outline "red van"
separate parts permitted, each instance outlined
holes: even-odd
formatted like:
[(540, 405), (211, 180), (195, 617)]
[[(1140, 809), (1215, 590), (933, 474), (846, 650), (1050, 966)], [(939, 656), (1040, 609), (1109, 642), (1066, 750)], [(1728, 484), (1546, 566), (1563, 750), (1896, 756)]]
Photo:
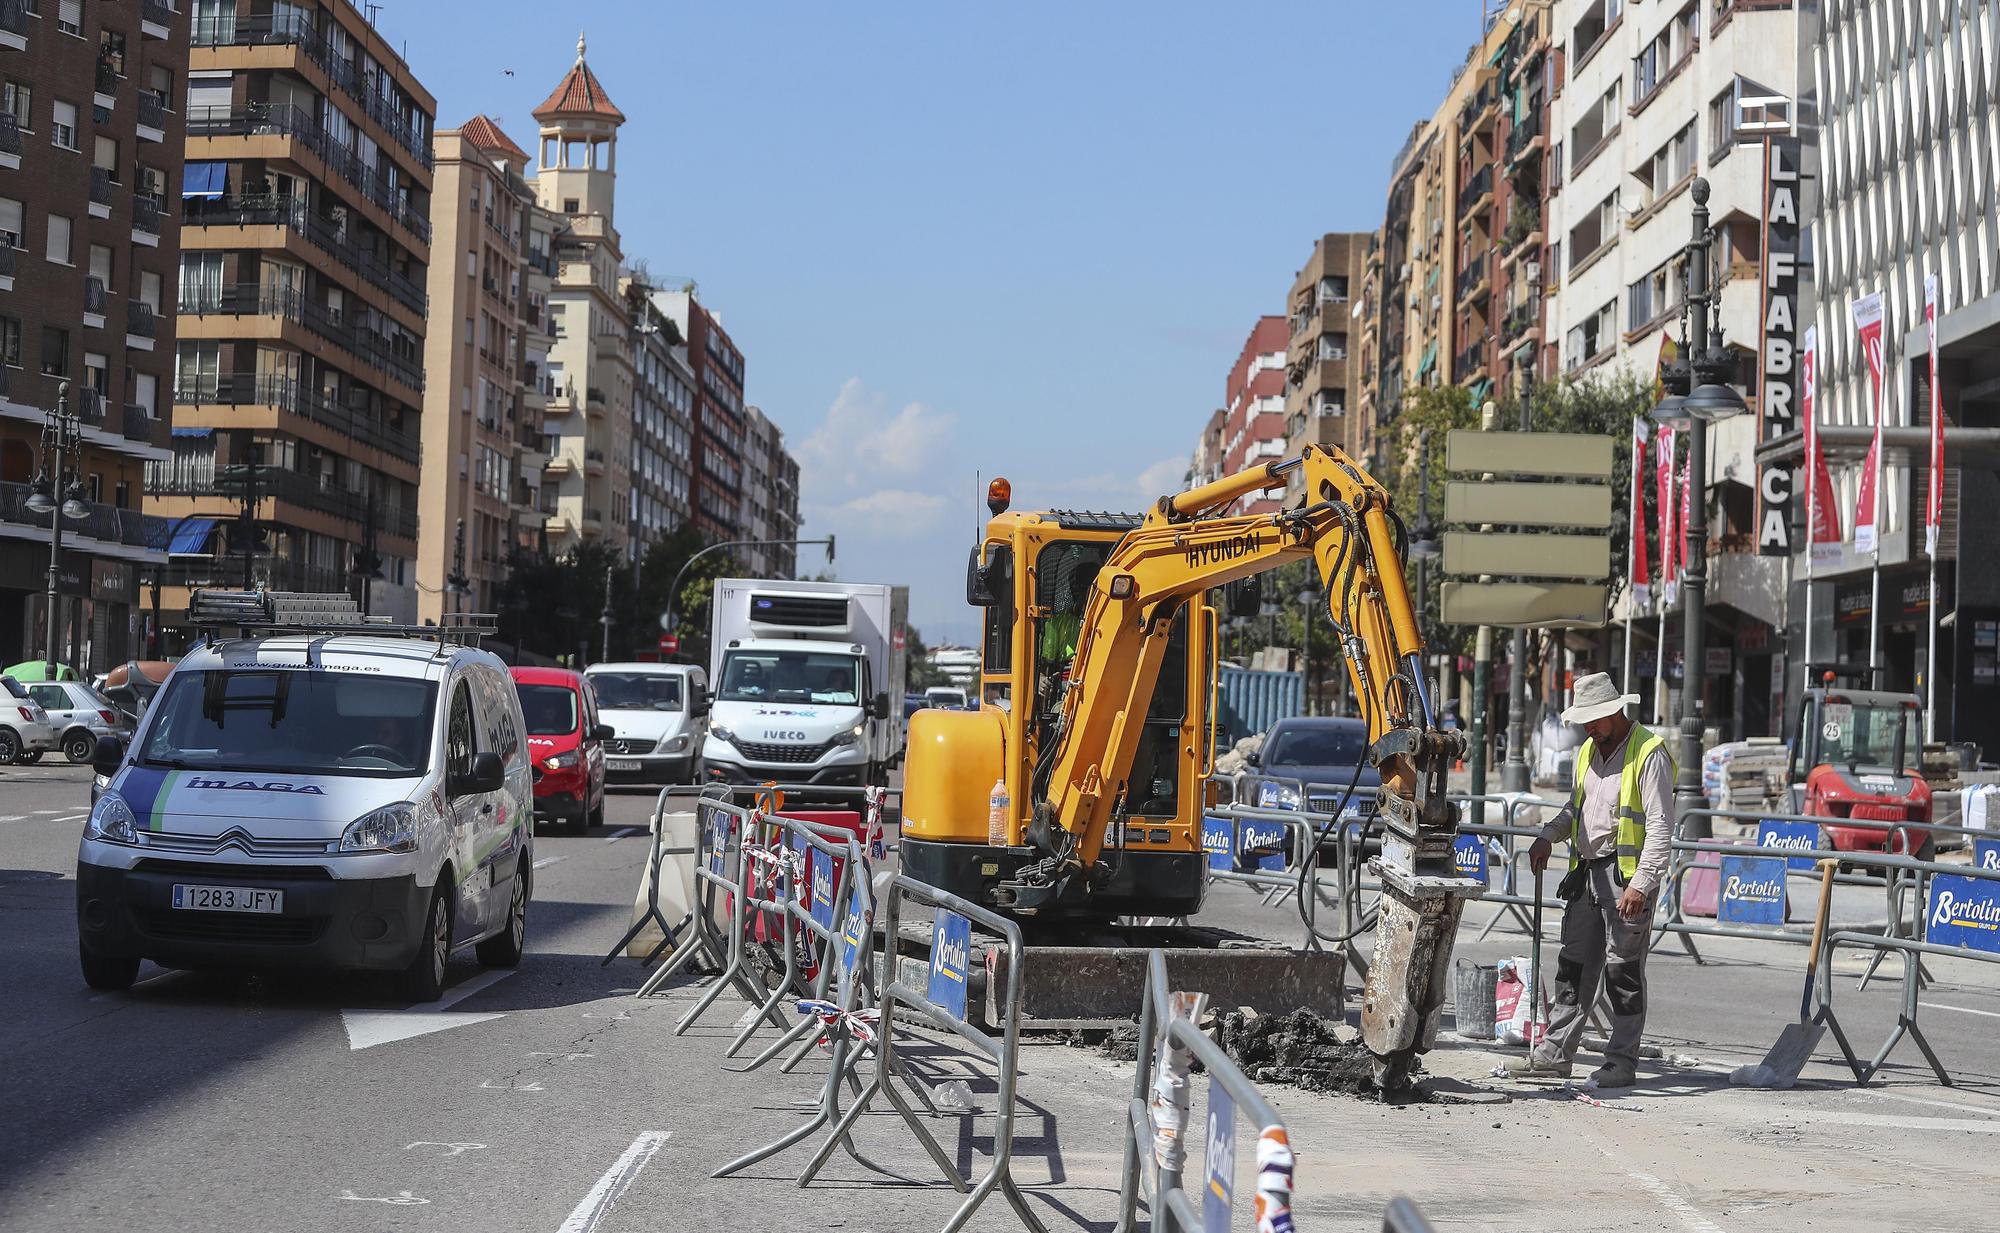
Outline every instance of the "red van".
[(599, 721), (594, 695), (578, 672), (556, 668), (514, 667), (511, 671), (526, 724), (533, 774), (534, 810), (537, 822), (547, 820), (565, 823), (578, 835), (603, 822), (605, 775), (603, 741), (612, 731)]

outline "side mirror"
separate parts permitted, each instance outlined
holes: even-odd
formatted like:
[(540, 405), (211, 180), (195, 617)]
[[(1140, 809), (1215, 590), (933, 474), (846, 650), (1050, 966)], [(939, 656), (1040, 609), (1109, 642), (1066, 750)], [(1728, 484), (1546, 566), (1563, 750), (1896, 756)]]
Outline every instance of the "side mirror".
[(611, 725), (600, 723), (592, 728), (589, 734), (590, 739), (600, 741), (609, 740), (615, 738), (615, 731)]
[(469, 770), (463, 774), (453, 788), (453, 796), (469, 795), (497, 791), (505, 785), (505, 765), (497, 753), (486, 751), (474, 754)]
[(1008, 603), (1008, 590), (1011, 573), (1011, 550), (1006, 544), (994, 544), (983, 566), (980, 560), (981, 549), (977, 546), (971, 550), (968, 561), (966, 585), (967, 603), (980, 608)]
[(706, 716), (711, 711), (711, 700), (705, 686), (695, 683), (692, 687), (690, 702), (690, 712), (692, 716), (699, 717)]
[(871, 717), (875, 719), (885, 719), (889, 716), (891, 703), (889, 693), (880, 691), (873, 699), (869, 709)]
[(967, 566), (965, 588), (966, 603), (978, 607), (990, 606), (994, 602), (988, 589), (986, 572), (981, 563), (981, 548), (975, 545), (970, 551)]
[(1230, 587), (1228, 593), (1228, 615), (1232, 617), (1257, 617), (1261, 612), (1262, 589), (1258, 579), (1242, 579)]
[(95, 773), (100, 775), (109, 776), (116, 773), (122, 763), (126, 746), (120, 738), (112, 736), (99, 736), (95, 742), (92, 759), (92, 766)]
[(1252, 751), (1247, 754), (1245, 760), (1247, 765), (1254, 767), (1262, 767), (1261, 753), (1257, 751)]

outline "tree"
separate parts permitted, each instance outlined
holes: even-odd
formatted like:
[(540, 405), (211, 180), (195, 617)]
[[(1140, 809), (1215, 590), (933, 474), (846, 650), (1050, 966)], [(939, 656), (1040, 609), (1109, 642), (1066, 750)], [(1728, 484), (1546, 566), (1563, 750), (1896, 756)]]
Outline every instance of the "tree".
[(950, 685), (951, 681), (944, 671), (932, 661), (930, 649), (923, 641), (915, 626), (905, 626), (906, 668), (905, 692), (920, 693), (929, 687)]
[[(681, 571), (695, 555), (710, 545), (708, 537), (691, 525), (683, 524), (650, 549), (640, 567), (640, 580), (636, 597), (636, 619), (642, 621), (651, 635), (658, 636), (660, 618), (671, 608), (680, 643), (675, 659), (699, 664), (707, 662), (711, 627), (710, 608), (714, 579), (741, 575), (742, 567), (729, 551), (713, 552), (699, 558), (682, 575)], [(680, 592), (668, 599), (676, 576), (681, 578)]]

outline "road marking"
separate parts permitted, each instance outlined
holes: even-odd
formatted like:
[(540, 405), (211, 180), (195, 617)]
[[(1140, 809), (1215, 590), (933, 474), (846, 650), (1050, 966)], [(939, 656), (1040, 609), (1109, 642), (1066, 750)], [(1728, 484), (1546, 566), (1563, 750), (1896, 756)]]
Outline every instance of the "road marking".
[(24, 815), (19, 814), (15, 815), (8, 815), (0, 816), (0, 823), (20, 821), (25, 820), (30, 815)]
[(1980, 1121), (1957, 1118), (1896, 1117), (1827, 1110), (1812, 1114), (1813, 1120), (1831, 1120), (1850, 1125), (1923, 1131), (1940, 1130), (1955, 1130), (1976, 1133), (2000, 1134), (2000, 1122), (1988, 1120)]
[(1608, 1147), (1601, 1142), (1593, 1142), (1600, 1152), (1622, 1168), (1664, 1207), (1695, 1233), (1724, 1233), (1721, 1227), (1706, 1219), (1685, 1199), (1652, 1174), (1628, 1166)]
[(517, 969), (493, 969), (479, 974), (446, 992), (436, 1003), (418, 1005), (391, 1011), (343, 1010), (342, 1019), (352, 1051), (496, 1019), (503, 1016), (504, 1012), (450, 1012), (450, 1007), (514, 974)]
[(339, 1197), (344, 1201), (380, 1202), (393, 1205), (426, 1205), (430, 1203), (428, 1199), (415, 1196), (408, 1190), (401, 1191), (395, 1197), (361, 1196), (348, 1189)]
[(1942, 1011), (1951, 1011), (1995, 1018), (2000, 1018), (2000, 1012), (1943, 1004), (1921, 1002), (1920, 1005), (1927, 1008)]
[(599, 1179), (559, 1228), (558, 1233), (594, 1233), (640, 1172), (669, 1137), (670, 1132), (649, 1131), (640, 1134), (625, 1151)]
[(1990, 1117), (2000, 1117), (2000, 1108), (1986, 1107), (1963, 1103), (1930, 1099), (1878, 1090), (1869, 1090), (1864, 1094), (1905, 1102), (1978, 1114)]
[(458, 1142), (416, 1141), (405, 1146), (406, 1151), (425, 1146), (435, 1146), (447, 1149), (446, 1155), (456, 1157), (469, 1150), (484, 1150), (487, 1145), (480, 1143)]
[(516, 1085), (511, 1083), (501, 1084), (494, 1084), (489, 1079), (479, 1085), (481, 1089), (516, 1091), (521, 1092), (536, 1092), (544, 1090), (538, 1082), (524, 1085)]
[(59, 808), (54, 809), (44, 809), (32, 811), (35, 816), (47, 816), (61, 814), (67, 812), (65, 809)]
[(88, 812), (83, 812), (55, 818), (52, 820), (58, 823), (71, 823), (84, 820), (89, 816)]
[(567, 855), (557, 855), (546, 857), (533, 862), (532, 868), (536, 870), (542, 869), (567, 859)]
[(608, 843), (612, 843), (639, 833), (639, 828), (633, 827), (627, 827), (607, 837), (603, 842)]
[(593, 1058), (595, 1054), (588, 1052), (564, 1052), (532, 1051), (525, 1055), (529, 1057), (539, 1057), (563, 1060), (577, 1060)]

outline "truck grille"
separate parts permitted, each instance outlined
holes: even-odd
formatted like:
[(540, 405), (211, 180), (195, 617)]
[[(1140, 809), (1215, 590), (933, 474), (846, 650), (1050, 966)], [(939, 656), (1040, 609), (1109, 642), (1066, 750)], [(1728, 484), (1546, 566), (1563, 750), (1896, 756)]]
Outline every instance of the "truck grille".
[(810, 764), (815, 762), (831, 748), (831, 742), (809, 745), (779, 744), (746, 742), (738, 740), (735, 745), (749, 761), (770, 764)]
[(207, 913), (152, 909), (136, 909), (134, 915), (141, 930), (151, 936), (164, 939), (269, 945), (307, 945), (316, 940), (326, 927), (326, 917), (296, 917), (251, 915), (235, 913)]
[(635, 738), (614, 738), (603, 741), (604, 752), (611, 755), (637, 755), (650, 754), (654, 752), (657, 742), (652, 740)]

